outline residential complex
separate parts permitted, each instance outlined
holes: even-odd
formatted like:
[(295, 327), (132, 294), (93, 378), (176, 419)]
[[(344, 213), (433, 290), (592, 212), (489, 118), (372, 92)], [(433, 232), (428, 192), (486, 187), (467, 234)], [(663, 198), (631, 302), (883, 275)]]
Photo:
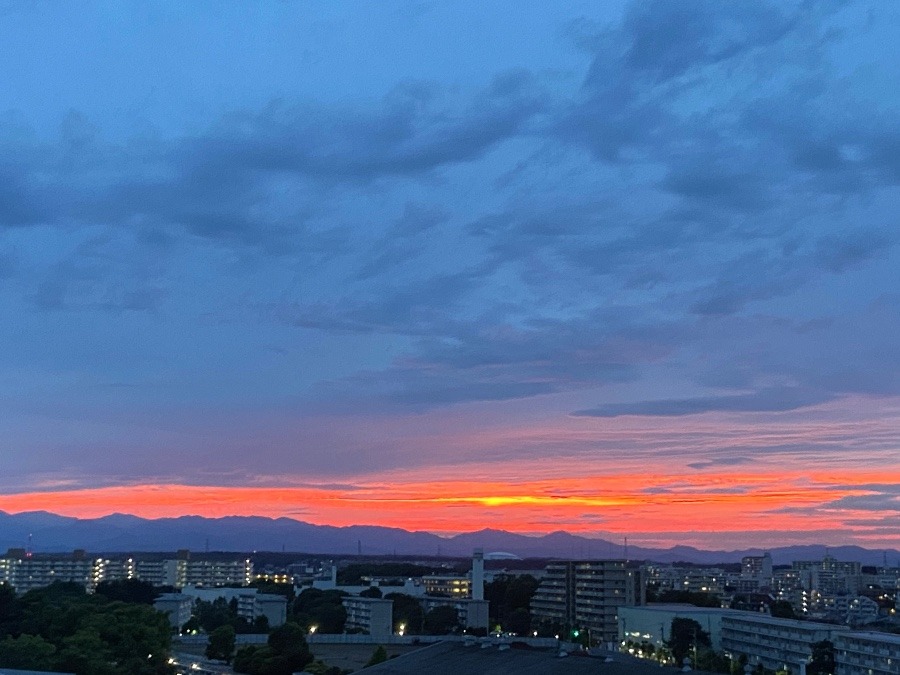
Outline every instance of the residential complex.
[(629, 650), (632, 646), (651, 645), (656, 650), (662, 648), (671, 637), (672, 620), (678, 618), (694, 620), (710, 637), (713, 650), (722, 651), (722, 618), (726, 616), (742, 616), (747, 613), (739, 610), (700, 607), (684, 604), (650, 604), (643, 606), (620, 606), (618, 620), (619, 630), (618, 637), (620, 645)]
[(557, 625), (562, 630), (587, 630), (594, 641), (612, 643), (618, 640), (618, 611), (620, 607), (644, 604), (645, 598), (644, 587), (639, 569), (629, 569), (625, 560), (581, 560), (551, 562), (546, 568), (545, 573), (531, 603), (532, 614), (535, 620)]
[[(393, 601), (388, 599), (353, 596), (342, 598), (342, 603), (347, 613), (345, 628), (363, 631), (373, 636), (385, 637), (391, 635), (395, 628), (392, 623)], [(404, 630), (397, 627), (400, 632)]]
[(808, 663), (812, 655), (812, 645), (827, 640), (832, 641), (836, 633), (847, 629), (836, 625), (788, 619), (781, 619), (749, 612), (744, 612), (739, 615), (724, 615), (721, 620), (722, 650), (736, 660), (743, 654), (751, 665), (760, 665), (771, 670), (789, 669), (798, 672), (799, 665)]
[(836, 675), (897, 675), (900, 671), (900, 635), (870, 632), (837, 633), (835, 640)]
[(0, 583), (13, 587), (18, 594), (49, 585), (56, 581), (72, 582), (82, 585), (91, 593), (100, 582), (127, 579), (139, 579), (157, 586), (170, 586), (176, 589), (191, 585), (209, 587), (232, 585), (248, 585), (253, 579), (253, 562), (247, 557), (225, 561), (203, 557), (194, 559), (188, 551), (179, 551), (173, 559), (123, 557), (119, 558), (90, 557), (81, 549), (69, 554), (30, 554), (23, 549), (10, 549), (0, 561)]

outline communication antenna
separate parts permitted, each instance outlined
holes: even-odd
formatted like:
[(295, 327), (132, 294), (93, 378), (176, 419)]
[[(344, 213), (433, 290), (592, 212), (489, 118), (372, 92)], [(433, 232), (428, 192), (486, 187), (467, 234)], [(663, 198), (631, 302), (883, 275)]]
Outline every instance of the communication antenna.
[(628, 540), (626, 535), (624, 538), (624, 556), (626, 563), (628, 560)]

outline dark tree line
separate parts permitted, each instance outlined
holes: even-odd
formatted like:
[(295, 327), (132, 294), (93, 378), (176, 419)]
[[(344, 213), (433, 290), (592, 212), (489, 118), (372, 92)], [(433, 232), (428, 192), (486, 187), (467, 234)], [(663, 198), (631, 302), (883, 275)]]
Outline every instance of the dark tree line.
[(304, 628), (295, 623), (289, 622), (273, 630), (270, 634), (266, 646), (258, 646), (252, 645), (241, 648), (234, 657), (233, 668), (236, 673), (243, 673), (251, 675), (291, 675), (304, 669), (313, 659), (306, 640)]
[(8, 586), (0, 586), (0, 667), (28, 670), (51, 670), (75, 673), (79, 675), (167, 675), (173, 671), (168, 664), (170, 642), (170, 628), (168, 618), (144, 602), (126, 602), (103, 593), (88, 595), (81, 585), (70, 583), (57, 583), (47, 587), (30, 591), (18, 599)]
[(510, 578), (500, 578), (485, 585), (485, 597), (490, 603), (489, 615), (492, 625), (500, 625), (504, 630), (525, 636), (531, 629), (530, 601), (539, 585), (538, 579), (530, 575), (521, 575)]

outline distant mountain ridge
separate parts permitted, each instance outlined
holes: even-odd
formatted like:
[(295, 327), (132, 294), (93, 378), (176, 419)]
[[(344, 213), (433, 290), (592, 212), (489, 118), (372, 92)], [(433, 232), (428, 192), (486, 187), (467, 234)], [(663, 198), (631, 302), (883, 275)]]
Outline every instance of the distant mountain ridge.
[[(286, 551), (309, 554), (353, 555), (359, 551), (367, 555), (438, 555), (460, 557), (471, 555), (473, 548), (513, 553), (524, 558), (621, 558), (626, 555), (622, 544), (579, 536), (560, 531), (541, 536), (528, 536), (495, 529), (485, 529), (444, 538), (427, 532), (363, 525), (340, 527), (312, 524), (284, 517), (275, 519), (256, 516), (233, 516), (218, 518), (187, 516), (151, 520), (124, 514), (116, 514), (94, 519), (77, 519), (41, 511), (13, 514), (0, 511), (0, 555), (9, 548), (26, 546), (31, 535), (34, 552), (64, 552), (80, 549), (95, 552), (173, 551), (179, 549), (229, 551)], [(840, 560), (857, 560), (866, 565), (881, 565), (886, 555), (889, 565), (900, 565), (900, 550), (870, 550), (855, 546), (836, 546), (802, 545), (768, 549), (776, 564), (820, 559), (827, 553)], [(732, 551), (709, 551), (687, 546), (657, 549), (629, 545), (627, 555), (631, 559), (667, 563), (681, 561), (702, 564), (737, 562), (745, 555), (761, 555), (762, 549), (754, 548)]]

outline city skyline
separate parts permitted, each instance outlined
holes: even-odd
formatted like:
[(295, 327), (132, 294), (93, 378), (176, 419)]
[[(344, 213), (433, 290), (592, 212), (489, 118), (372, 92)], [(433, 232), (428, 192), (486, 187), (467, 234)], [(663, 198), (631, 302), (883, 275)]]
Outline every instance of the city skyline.
[(0, 509), (93, 517), (121, 511), (146, 517), (260, 515), (334, 525), (371, 524), (448, 534), (490, 527), (535, 535), (559, 530), (651, 546), (730, 548), (807, 543), (893, 548), (900, 539), (900, 188), (900, 8), (875, 2), (696, 2), (590, 2), (181, 3), (0, 3), (0, 248), (0, 440), (3, 450)]

